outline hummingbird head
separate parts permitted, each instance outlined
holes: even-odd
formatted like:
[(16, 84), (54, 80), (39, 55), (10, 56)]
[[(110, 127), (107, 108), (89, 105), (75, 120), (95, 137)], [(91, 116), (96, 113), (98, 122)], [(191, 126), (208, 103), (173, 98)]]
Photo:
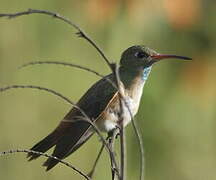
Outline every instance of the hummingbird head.
[(121, 66), (135, 68), (140, 68), (140, 67), (144, 68), (152, 66), (152, 64), (161, 60), (171, 58), (187, 60), (191, 60), (191, 58), (182, 56), (172, 55), (164, 54), (160, 54), (153, 50), (145, 46), (139, 45), (138, 46), (134, 46), (130, 47), (126, 50), (122, 54), (120, 62)]

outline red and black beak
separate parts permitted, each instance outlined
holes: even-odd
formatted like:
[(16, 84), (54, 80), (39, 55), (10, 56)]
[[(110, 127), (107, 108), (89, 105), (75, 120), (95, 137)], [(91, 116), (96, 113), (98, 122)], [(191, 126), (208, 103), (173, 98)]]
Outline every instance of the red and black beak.
[(156, 62), (161, 60), (170, 58), (177, 59), (187, 60), (191, 60), (193, 59), (188, 57), (182, 56), (173, 55), (163, 54), (155, 54), (157, 55), (153, 55), (151, 56), (152, 60)]

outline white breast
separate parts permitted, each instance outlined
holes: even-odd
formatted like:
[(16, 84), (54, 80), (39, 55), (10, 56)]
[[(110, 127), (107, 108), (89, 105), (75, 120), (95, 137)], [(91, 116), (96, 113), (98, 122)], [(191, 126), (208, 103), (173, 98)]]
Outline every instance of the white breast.
[[(135, 89), (133, 93), (129, 95), (126, 90), (125, 96), (126, 97), (124, 97), (127, 104), (127, 106), (123, 106), (123, 124), (124, 128), (130, 121), (131, 123), (131, 113), (133, 117), (135, 116), (137, 112), (139, 107), (140, 101), (142, 95), (143, 85), (144, 87), (144, 82), (140, 84), (140, 86)], [(97, 124), (97, 125), (101, 131), (109, 132), (117, 126), (119, 125), (119, 112), (120, 110), (119, 101), (114, 108), (113, 106), (107, 108), (104, 112), (104, 116), (103, 114), (102, 118), (98, 119)]]
[[(123, 126), (125, 127), (131, 120), (131, 113), (133, 117), (137, 114), (139, 107), (141, 98), (143, 91), (143, 89), (145, 82), (146, 81), (151, 70), (151, 67), (147, 67), (149, 68), (144, 69), (142, 76), (143, 77), (138, 77), (134, 79), (132, 84), (131, 85), (128, 89), (125, 89), (125, 100), (128, 106), (123, 106), (124, 110), (123, 108), (124, 115), (123, 113)], [(113, 129), (117, 126), (119, 125), (119, 117), (120, 107), (119, 102), (117, 103), (113, 103), (115, 104), (114, 106), (110, 106), (105, 109), (103, 116), (100, 116), (102, 117), (98, 119), (97, 124), (100, 130), (107, 132), (111, 131)], [(127, 109), (129, 108), (130, 110)]]
[[(134, 89), (132, 93), (130, 92), (131, 95), (129, 95), (126, 97), (125, 97), (128, 107), (125, 107), (125, 113), (124, 118), (125, 118), (124, 122), (124, 126), (126, 126), (131, 120), (131, 115), (132, 113), (133, 118), (137, 113), (139, 108), (140, 102), (142, 96), (144, 84), (146, 82), (142, 82), (138, 87)], [(130, 110), (127, 109), (129, 108)], [(131, 114), (130, 113), (131, 111)]]

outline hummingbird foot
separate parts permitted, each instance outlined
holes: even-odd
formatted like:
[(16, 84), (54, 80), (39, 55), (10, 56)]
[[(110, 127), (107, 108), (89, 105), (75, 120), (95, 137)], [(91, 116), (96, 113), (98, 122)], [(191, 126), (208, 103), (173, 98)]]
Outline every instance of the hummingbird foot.
[(112, 142), (109, 142), (115, 139), (117, 139), (117, 138), (120, 134), (120, 127), (118, 126), (117, 125), (114, 129), (108, 132), (108, 137), (107, 135), (106, 141), (107, 139), (110, 144)]

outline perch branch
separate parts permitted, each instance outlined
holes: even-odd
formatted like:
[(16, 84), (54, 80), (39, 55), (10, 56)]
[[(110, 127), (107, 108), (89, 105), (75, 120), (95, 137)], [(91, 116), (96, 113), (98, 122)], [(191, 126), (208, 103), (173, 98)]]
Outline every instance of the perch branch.
[(0, 156), (14, 153), (31, 153), (38, 154), (42, 156), (54, 159), (59, 161), (59, 162), (72, 169), (85, 178), (85, 179), (90, 180), (91, 180), (91, 178), (83, 173), (83, 172), (75, 167), (71, 164), (54, 156), (46, 154), (47, 153), (44, 153), (36, 151), (23, 149), (15, 149), (17, 150), (12, 150), (0, 152)]
[(19, 69), (34, 65), (50, 64), (59, 65), (67, 66), (72, 67), (73, 67), (87, 71), (92, 73), (102, 78), (105, 76), (89, 68), (82, 66), (71, 63), (56, 61), (33, 61), (35, 62), (31, 62), (21, 65), (19, 68)]
[[(125, 96), (125, 89), (124, 85), (121, 80), (120, 77), (119, 72), (119, 68), (117, 64), (115, 67), (115, 71), (114, 71), (116, 79), (117, 87), (118, 85), (119, 94), (120, 112), (119, 118), (120, 130), (120, 164), (121, 164), (120, 169), (120, 180), (126, 180), (126, 158), (127, 160), (126, 153), (126, 140), (124, 126), (124, 117), (125, 111), (124, 106), (127, 102)], [(130, 112), (130, 109), (128, 105), (127, 107), (129, 112)], [(132, 116), (131, 117), (132, 119)]]
[[(93, 40), (91, 40), (85, 32), (79, 27), (71, 21), (68, 19), (56, 13), (44, 10), (29, 9), (26, 11), (15, 13), (0, 14), (0, 17), (4, 17), (13, 18), (24, 15), (35, 14), (43, 14), (48, 15), (63, 21), (72, 26), (77, 30), (78, 30), (77, 34), (81, 37), (87, 40), (99, 53), (103, 58), (112, 71), (114, 73), (113, 64), (110, 63), (108, 59), (103, 52), (96, 44)], [(139, 150), (142, 157), (140, 163), (140, 180), (142, 180), (144, 177), (143, 173), (144, 165), (144, 151), (141, 138), (141, 135), (137, 127), (134, 119), (127, 104), (128, 103), (125, 103), (131, 115), (132, 123), (133, 127), (135, 131), (136, 136), (139, 142)]]
[[(112, 153), (111, 150), (108, 145), (106, 141), (102, 135), (100, 131), (95, 124), (93, 120), (93, 123), (83, 110), (69, 99), (63, 95), (51, 89), (46, 88), (38, 86), (26, 85), (10, 85), (12, 86), (7, 86), (3, 88), (0, 88), (0, 92), (2, 92), (10, 89), (21, 88), (27, 88), (40, 90), (48, 92), (53, 94), (63, 99), (67, 102), (72, 105), (76, 108), (82, 113), (85, 118), (81, 117), (78, 117), (80, 118), (76, 121), (85, 121), (89, 123), (93, 128), (97, 134), (100, 138), (102, 142), (105, 146), (109, 153)], [(63, 120), (65, 122), (70, 122), (71, 124), (71, 121)], [(118, 174), (119, 176), (119, 173)]]
[[(144, 179), (144, 170), (145, 172), (144, 166), (145, 164), (144, 149), (142, 137), (135, 120), (128, 104), (126, 100), (125, 101), (124, 92), (124, 87), (121, 83), (119, 72), (117, 66), (115, 69), (116, 79), (118, 86), (119, 91), (120, 89), (120, 103), (121, 107), (123, 102), (124, 103), (126, 107), (129, 112), (131, 119), (132, 124), (136, 137), (138, 141), (139, 149), (140, 157), (141, 155), (140, 162), (140, 175), (139, 179), (142, 180)], [(126, 145), (121, 143), (122, 147), (125, 147)], [(126, 137), (120, 137), (124, 139)], [(124, 134), (124, 129), (123, 132)], [(121, 108), (122, 110), (122, 107)]]
[[(10, 89), (23, 88), (21, 89), (27, 88), (39, 90), (45, 91), (53, 94), (61, 98), (79, 110), (85, 118), (81, 117), (79, 117), (83, 119), (80, 119), (80, 120), (88, 122), (94, 129), (101, 139), (103, 143), (107, 144), (105, 139), (103, 137), (99, 130), (94, 123), (95, 122), (92, 122), (83, 110), (78, 106), (74, 103), (68, 98), (61, 94), (51, 89), (46, 88), (38, 86), (28, 85), (10, 85), (12, 86), (7, 86), (3, 88), (0, 88), (0, 92), (2, 92)], [(66, 121), (68, 122), (67, 120), (62, 120), (66, 122)], [(108, 148), (108, 145), (107, 146)]]
[[(141, 134), (135, 120), (130, 111), (129, 110), (131, 118), (132, 122), (133, 130), (134, 128), (135, 135), (138, 141), (139, 149), (140, 157), (141, 155), (140, 162), (140, 178), (138, 179), (143, 180), (144, 178), (145, 166), (144, 148)], [(37, 61), (33, 62), (27, 63), (19, 67), (20, 68), (28, 67), (29, 66), (34, 65), (49, 64), (53, 64), (66, 66), (78, 68), (91, 72), (100, 77), (104, 77), (104, 76), (97, 72), (91, 69), (78, 65), (70, 63), (61, 62), (57, 61)], [(109, 79), (108, 78), (105, 80), (108, 80), (110, 84), (111, 83), (114, 88), (118, 89), (116, 85)], [(128, 109), (130, 109), (129, 108), (126, 102), (126, 105)], [(119, 79), (118, 81), (120, 81)]]
[(34, 61), (32, 62), (31, 62), (24, 64), (19, 67), (19, 69), (24, 68), (29, 66), (38, 65), (48, 64), (59, 65), (71, 67), (73, 67), (84, 70), (88, 72), (90, 72), (102, 78), (105, 78), (113, 87), (117, 89), (116, 85), (109, 79), (105, 76), (101, 74), (96, 71), (86, 67), (79, 65), (71, 63), (66, 62), (54, 61)]
[(95, 172), (96, 168), (96, 167), (101, 156), (104, 148), (104, 144), (103, 143), (98, 154), (92, 168), (89, 172), (88, 175), (91, 179), (92, 178)]

